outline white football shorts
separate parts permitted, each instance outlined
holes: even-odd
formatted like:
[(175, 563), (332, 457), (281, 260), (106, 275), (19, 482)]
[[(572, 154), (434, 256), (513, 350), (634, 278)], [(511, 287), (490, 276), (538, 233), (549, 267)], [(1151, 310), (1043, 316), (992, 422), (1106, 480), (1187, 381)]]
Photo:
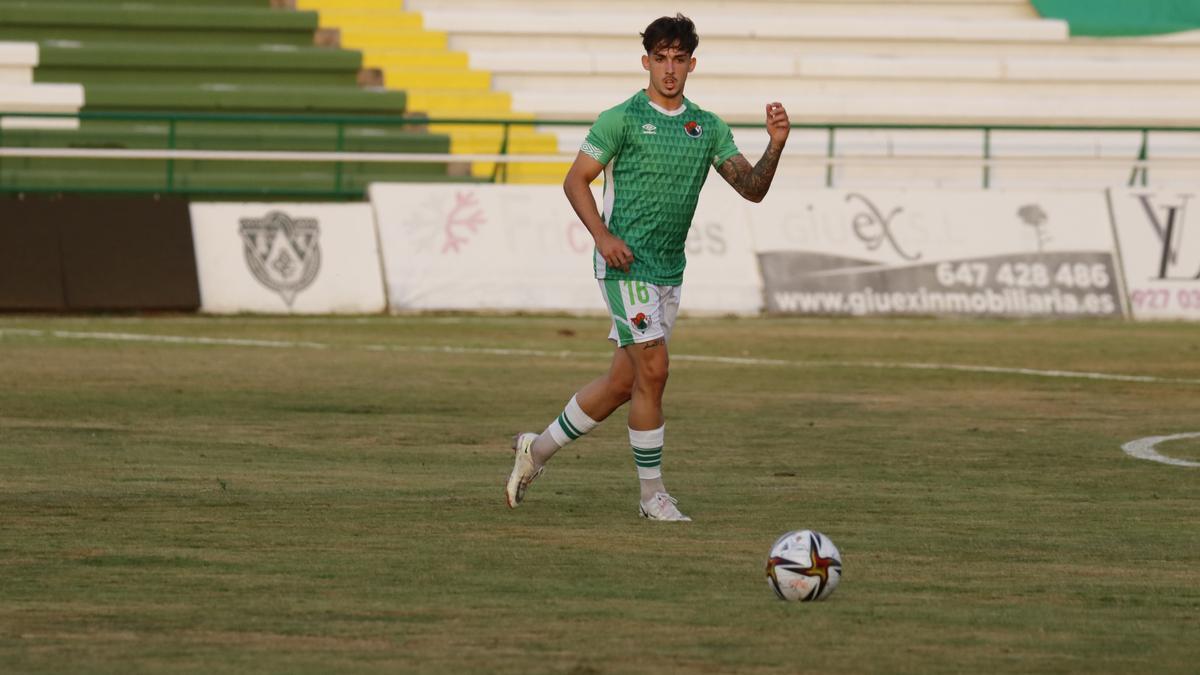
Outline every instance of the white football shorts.
[(680, 305), (681, 287), (655, 285), (648, 282), (607, 279), (598, 279), (599, 286), (612, 319), (612, 326), (608, 337), (620, 347), (646, 342), (660, 338), (669, 339)]

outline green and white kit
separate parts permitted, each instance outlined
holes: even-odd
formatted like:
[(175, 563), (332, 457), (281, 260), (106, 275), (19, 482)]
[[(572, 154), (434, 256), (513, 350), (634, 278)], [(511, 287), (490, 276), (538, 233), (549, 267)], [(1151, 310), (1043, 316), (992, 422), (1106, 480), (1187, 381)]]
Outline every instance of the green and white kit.
[[(678, 307), (678, 290), (686, 264), (685, 245), (700, 193), (710, 169), (739, 154), (728, 125), (714, 114), (703, 110), (686, 98), (678, 109), (669, 112), (653, 103), (643, 89), (628, 100), (600, 114), (580, 150), (605, 166), (603, 216), (608, 229), (630, 247), (635, 259), (628, 272), (608, 266), (597, 250), (594, 255), (595, 273), (614, 318), (613, 334), (621, 346), (667, 336)], [(633, 320), (640, 313), (646, 317), (661, 316), (658, 327), (642, 332)], [(655, 298), (653, 307), (639, 301), (639, 288)], [(612, 302), (620, 292), (622, 303)], [(608, 285), (609, 280), (623, 282), (618, 285)]]

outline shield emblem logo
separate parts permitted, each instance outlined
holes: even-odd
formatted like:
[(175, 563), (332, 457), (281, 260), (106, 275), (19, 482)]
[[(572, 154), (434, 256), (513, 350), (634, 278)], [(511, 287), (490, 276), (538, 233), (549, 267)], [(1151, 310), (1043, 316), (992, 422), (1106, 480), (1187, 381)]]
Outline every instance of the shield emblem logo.
[(290, 309), (297, 294), (312, 284), (319, 271), (321, 258), (318, 220), (311, 218), (292, 218), (281, 211), (271, 211), (261, 218), (244, 218), (239, 220), (245, 260), (252, 274), (264, 286), (278, 293)]

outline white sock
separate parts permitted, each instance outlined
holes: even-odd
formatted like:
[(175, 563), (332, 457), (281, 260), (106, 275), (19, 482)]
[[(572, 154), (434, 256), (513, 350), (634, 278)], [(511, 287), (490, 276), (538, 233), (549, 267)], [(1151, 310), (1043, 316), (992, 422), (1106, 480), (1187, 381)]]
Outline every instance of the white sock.
[(543, 464), (556, 452), (564, 446), (588, 433), (596, 427), (598, 423), (590, 418), (582, 409), (577, 402), (577, 396), (573, 396), (568, 403), (563, 411), (539, 436), (532, 444), (531, 451), (535, 462)]
[(641, 430), (629, 429), (629, 437), (640, 483), (641, 498), (643, 502), (653, 497), (656, 492), (666, 492), (662, 480), (661, 464), (665, 433), (665, 425), (656, 429), (650, 430)]

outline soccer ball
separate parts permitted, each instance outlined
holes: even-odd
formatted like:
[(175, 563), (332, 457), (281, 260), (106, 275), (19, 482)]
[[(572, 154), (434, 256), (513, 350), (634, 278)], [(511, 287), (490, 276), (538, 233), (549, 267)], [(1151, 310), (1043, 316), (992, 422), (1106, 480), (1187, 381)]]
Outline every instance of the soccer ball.
[(780, 537), (771, 548), (766, 565), (766, 574), (768, 585), (780, 599), (805, 602), (825, 599), (835, 590), (840, 579), (842, 566), (840, 553), (831, 540), (820, 532), (809, 530), (790, 531)]

